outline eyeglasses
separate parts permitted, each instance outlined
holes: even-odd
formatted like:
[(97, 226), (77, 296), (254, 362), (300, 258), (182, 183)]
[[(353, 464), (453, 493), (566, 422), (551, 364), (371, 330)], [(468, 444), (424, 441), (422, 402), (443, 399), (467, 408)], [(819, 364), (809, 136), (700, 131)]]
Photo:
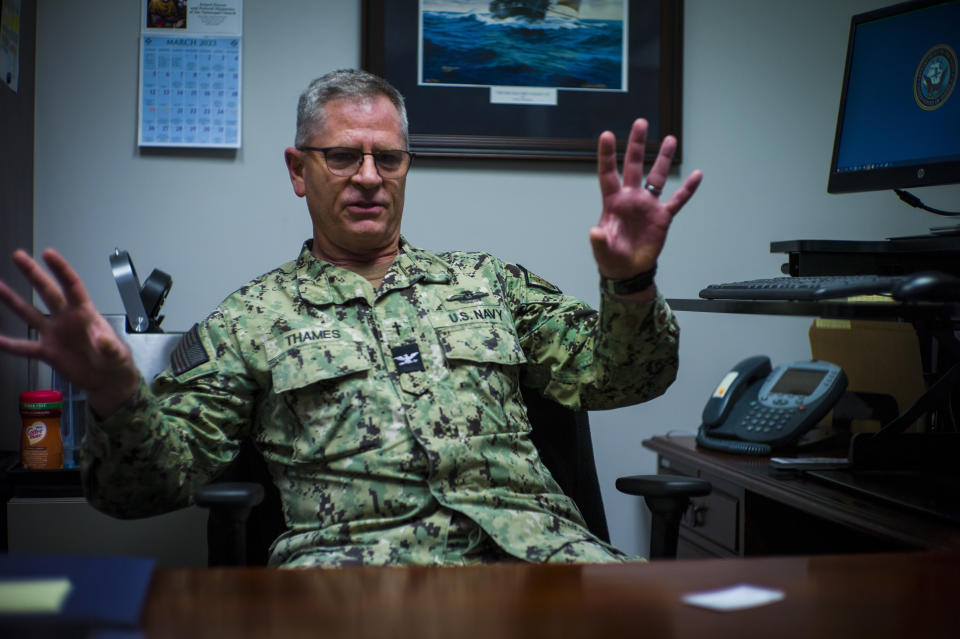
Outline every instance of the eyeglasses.
[(367, 154), (372, 156), (379, 175), (387, 179), (396, 179), (404, 177), (409, 170), (413, 160), (414, 154), (404, 150), (396, 149), (367, 152), (355, 148), (345, 147), (326, 147), (298, 146), (297, 149), (303, 151), (314, 151), (322, 153), (328, 170), (336, 176), (345, 177), (351, 177), (359, 171)]

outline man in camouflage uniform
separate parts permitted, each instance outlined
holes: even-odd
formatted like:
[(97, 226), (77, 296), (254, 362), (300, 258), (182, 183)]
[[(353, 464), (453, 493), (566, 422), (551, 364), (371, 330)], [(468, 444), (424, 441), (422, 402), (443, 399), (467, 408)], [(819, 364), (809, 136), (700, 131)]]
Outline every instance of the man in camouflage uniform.
[(647, 124), (639, 119), (633, 127), (620, 183), (611, 133), (599, 138), (598, 167), (605, 209), (590, 235), (604, 287), (599, 314), (523, 268), (481, 253), (433, 253), (414, 248), (400, 234), (405, 178), (410, 163), (403, 98), (384, 81), (363, 72), (341, 71), (316, 80), (300, 98), (296, 145), (284, 152), (295, 194), (306, 199), (315, 231), (297, 259), (245, 285), (185, 335), (167, 371), (147, 386), (126, 347), (92, 306), (77, 275), (54, 250), (43, 254), (59, 285), (22, 251), (13, 257), (51, 311), (46, 317), (0, 282), (0, 297), (42, 336), (35, 342), (0, 337), (0, 349), (43, 359), (87, 391), (89, 404), (98, 417), (86, 435), (83, 475), (88, 498), (97, 508), (121, 516), (148, 515), (181, 506), (234, 458), (242, 441), (252, 440), (265, 459), (281, 495), (288, 531), (274, 544), (270, 563), (292, 566), (349, 564), (464, 563), (501, 559), (536, 561), (618, 561), (626, 556), (589, 533), (577, 508), (562, 492), (539, 459), (519, 390), (520, 382), (578, 410), (611, 408), (643, 401), (662, 393), (676, 375), (678, 331), (672, 314), (651, 280), (669, 223), (700, 183), (698, 171), (664, 204), (658, 200), (676, 143), (668, 136), (643, 187), (642, 164)]

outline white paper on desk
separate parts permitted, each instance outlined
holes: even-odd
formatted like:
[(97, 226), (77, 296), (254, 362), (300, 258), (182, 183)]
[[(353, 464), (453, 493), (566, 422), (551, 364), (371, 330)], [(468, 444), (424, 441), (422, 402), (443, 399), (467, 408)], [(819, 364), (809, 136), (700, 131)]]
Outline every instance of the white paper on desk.
[(783, 591), (746, 584), (739, 584), (731, 587), (708, 591), (687, 594), (682, 597), (683, 603), (719, 611), (727, 611), (738, 610), (770, 604), (783, 599), (785, 595)]
[(73, 586), (69, 579), (65, 577), (46, 578), (0, 579), (0, 613), (5, 614), (32, 613), (59, 613), (62, 609), (64, 603)]

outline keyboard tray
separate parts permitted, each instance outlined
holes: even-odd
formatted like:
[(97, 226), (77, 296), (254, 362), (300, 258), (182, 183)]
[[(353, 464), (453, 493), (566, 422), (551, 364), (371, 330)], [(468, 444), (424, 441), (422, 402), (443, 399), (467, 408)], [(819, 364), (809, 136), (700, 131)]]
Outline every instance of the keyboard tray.
[(812, 276), (768, 278), (710, 285), (700, 291), (699, 296), (705, 299), (766, 300), (817, 300), (843, 298), (866, 295), (890, 296), (899, 285), (909, 279), (910, 275), (883, 276), (879, 275), (840, 275), (838, 276)]

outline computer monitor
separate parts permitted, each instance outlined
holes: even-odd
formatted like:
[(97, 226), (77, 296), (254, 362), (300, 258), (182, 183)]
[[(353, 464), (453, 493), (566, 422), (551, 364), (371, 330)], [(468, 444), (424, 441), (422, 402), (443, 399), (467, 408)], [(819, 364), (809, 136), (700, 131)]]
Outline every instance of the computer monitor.
[(960, 183), (960, 88), (958, 82), (960, 43), (960, 0), (922, 0), (902, 3), (852, 16), (842, 90), (827, 191), (831, 193), (855, 192)]

